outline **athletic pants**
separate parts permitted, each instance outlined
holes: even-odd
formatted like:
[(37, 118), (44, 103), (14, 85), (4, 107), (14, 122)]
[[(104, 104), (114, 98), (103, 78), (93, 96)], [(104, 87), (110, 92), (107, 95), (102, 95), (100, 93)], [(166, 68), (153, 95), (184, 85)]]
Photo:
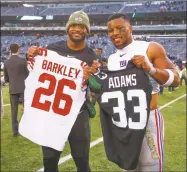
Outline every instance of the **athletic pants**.
[(142, 145), (141, 151), (138, 164), (137, 169), (133, 170), (126, 170), (124, 171), (139, 172), (145, 172), (143, 171), (150, 172), (162, 172), (164, 167), (164, 148), (163, 144), (164, 138), (164, 122), (163, 117), (157, 108), (156, 110), (152, 110), (150, 113), (148, 124), (146, 130), (146, 131)]
[[(70, 145), (71, 153), (72, 156), (74, 161), (77, 168), (77, 172), (90, 172), (89, 159), (90, 138), (89, 118), (88, 110), (86, 108), (84, 111), (79, 114), (74, 124), (69, 136), (68, 140)], [(44, 168), (44, 172), (58, 172), (58, 164), (60, 157), (61, 152), (51, 148), (42, 146), (43, 156), (43, 160)]]

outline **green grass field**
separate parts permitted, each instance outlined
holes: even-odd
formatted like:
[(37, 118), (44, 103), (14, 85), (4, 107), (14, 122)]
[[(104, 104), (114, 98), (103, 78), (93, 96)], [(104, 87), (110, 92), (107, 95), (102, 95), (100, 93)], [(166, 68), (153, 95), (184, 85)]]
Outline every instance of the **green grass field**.
[[(42, 167), (42, 154), (40, 146), (37, 145), (29, 141), (21, 136), (17, 137), (13, 137), (12, 133), (11, 124), (11, 115), (10, 106), (4, 106), (4, 114), (3, 118), (1, 122), (1, 171), (4, 172), (24, 172), (22, 171), (32, 172), (36, 171)], [(186, 171), (186, 97), (183, 98), (168, 106), (161, 110), (164, 117), (165, 125), (165, 144), (164, 146), (165, 150), (165, 166), (164, 171)], [(106, 172), (112, 171), (116, 172), (121, 170), (114, 164), (108, 161), (105, 154), (104, 150), (103, 141), (90, 149), (90, 163), (92, 171), (108, 171)], [(186, 94), (186, 86), (182, 86), (175, 91), (170, 94), (166, 88), (164, 94), (160, 96), (159, 101), (159, 105), (161, 106), (185, 94)], [(101, 137), (102, 137), (100, 124), (98, 115), (93, 119), (91, 119), (91, 140), (94, 141)], [(68, 172), (73, 171), (77, 171), (73, 162), (71, 158), (70, 160), (64, 163), (59, 165), (59, 170)], [(9, 104), (8, 86), (3, 87), (3, 92), (4, 104)], [(70, 153), (68, 142), (62, 154), (62, 158)], [(21, 108), (21, 104), (19, 110), (19, 121), (22, 113)]]

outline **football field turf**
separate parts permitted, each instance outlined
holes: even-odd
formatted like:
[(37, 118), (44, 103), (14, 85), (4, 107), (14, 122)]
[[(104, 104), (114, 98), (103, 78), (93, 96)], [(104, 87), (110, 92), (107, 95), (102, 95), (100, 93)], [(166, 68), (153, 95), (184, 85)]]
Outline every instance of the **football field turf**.
[[(42, 168), (42, 154), (40, 146), (33, 143), (21, 136), (17, 137), (13, 137), (12, 133), (11, 124), (11, 119), (10, 108), (9, 103), (8, 86), (3, 87), (4, 109), (4, 114), (3, 118), (1, 122), (1, 171), (4, 172), (24, 172), (22, 171), (32, 172), (36, 171)], [(165, 137), (164, 146), (165, 150), (164, 171), (186, 171), (186, 95), (184, 97), (165, 107), (161, 111), (164, 117), (165, 127)], [(103, 141), (93, 146), (90, 150), (90, 163), (92, 171), (100, 171), (113, 172), (122, 171), (116, 165), (108, 161), (105, 154), (104, 150)], [(180, 87), (170, 94), (167, 89), (164, 90), (164, 94), (159, 97), (159, 106), (162, 106), (183, 95), (186, 94), (186, 86), (182, 86)], [(99, 119), (98, 113), (94, 119), (90, 119), (91, 125), (91, 140), (92, 142), (102, 137), (100, 124)], [(74, 163), (72, 159), (71, 159), (59, 164), (59, 170), (68, 172), (72, 171), (76, 171)], [(68, 142), (61, 156), (62, 157), (69, 155), (70, 152)], [(22, 113), (21, 108), (21, 104), (19, 110), (19, 121)]]

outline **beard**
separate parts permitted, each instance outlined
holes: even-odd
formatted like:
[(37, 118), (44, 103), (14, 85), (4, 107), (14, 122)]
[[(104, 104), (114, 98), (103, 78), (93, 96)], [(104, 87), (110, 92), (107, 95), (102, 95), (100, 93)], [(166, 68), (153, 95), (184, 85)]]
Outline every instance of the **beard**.
[(77, 43), (82, 42), (86, 39), (86, 35), (84, 34), (79, 38), (75, 38), (71, 35), (70, 34), (68, 35), (72, 42), (73, 42)]

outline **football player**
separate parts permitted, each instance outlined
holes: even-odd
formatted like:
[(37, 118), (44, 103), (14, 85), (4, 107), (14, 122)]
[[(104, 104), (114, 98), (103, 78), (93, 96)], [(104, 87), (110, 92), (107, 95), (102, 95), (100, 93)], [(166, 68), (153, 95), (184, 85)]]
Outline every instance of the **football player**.
[[(108, 30), (108, 34), (112, 42), (116, 48), (116, 53), (109, 55), (107, 67), (109, 71), (118, 71), (126, 69), (126, 68), (130, 62), (133, 62), (136, 67), (142, 69), (146, 72), (149, 77), (149, 81), (144, 81), (148, 83), (147, 84), (151, 83), (153, 88), (152, 92), (152, 96), (150, 104), (150, 111), (148, 123), (146, 128), (146, 132), (143, 140), (138, 163), (137, 166), (131, 171), (163, 171), (164, 165), (164, 124), (163, 117), (159, 111), (158, 106), (158, 101), (159, 91), (160, 85), (164, 87), (172, 86), (177, 87), (179, 84), (179, 75), (175, 67), (169, 59), (163, 46), (156, 42), (137, 41), (133, 39), (133, 33), (132, 26), (129, 19), (126, 14), (117, 13), (119, 14), (114, 14), (109, 17), (107, 22)], [(103, 133), (105, 143), (106, 153), (110, 155), (110, 160), (113, 155), (110, 151), (112, 150), (106, 146), (108, 144), (105, 140), (105, 133)], [(126, 152), (121, 151), (119, 157)], [(114, 163), (119, 164), (117, 159)], [(125, 171), (129, 171), (129, 169), (124, 169)], [(133, 153), (133, 148), (130, 152)], [(126, 107), (127, 110), (130, 107)], [(89, 71), (87, 74), (89, 75)], [(117, 111), (116, 106), (115, 109)]]
[[(68, 41), (61, 41), (47, 45), (47, 49), (57, 52), (60, 55), (65, 56), (69, 58), (75, 58), (81, 60), (85, 62), (90, 66), (96, 58), (96, 55), (93, 50), (86, 46), (86, 38), (90, 31), (90, 25), (88, 15), (82, 11), (76, 11), (70, 15), (69, 19), (66, 25), (66, 29), (68, 36)], [(89, 116), (87, 107), (85, 102), (84, 103), (70, 133), (68, 140), (70, 144), (71, 154), (76, 165), (78, 172), (90, 172), (89, 159), (90, 138), (89, 121)], [(51, 148), (42, 146), (43, 154), (44, 172), (58, 172), (58, 163), (60, 156), (61, 152)], [(34, 59), (33, 57), (39, 54), (40, 50), (37, 46), (33, 46), (29, 48), (27, 55), (29, 64), (31, 68), (33, 67)], [(88, 77), (85, 75), (85, 79), (88, 79)]]

